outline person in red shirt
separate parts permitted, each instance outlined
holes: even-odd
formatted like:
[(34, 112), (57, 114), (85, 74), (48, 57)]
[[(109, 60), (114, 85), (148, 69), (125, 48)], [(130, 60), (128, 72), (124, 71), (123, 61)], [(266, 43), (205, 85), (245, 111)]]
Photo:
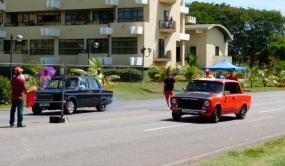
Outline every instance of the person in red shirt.
[(236, 73), (234, 71), (230, 71), (230, 73), (228, 77), (227, 78), (227, 79), (232, 80), (239, 81), (237, 75), (236, 77)]
[(25, 83), (25, 79), (22, 77), (23, 69), (19, 67), (15, 67), (14, 70), (15, 74), (11, 80), (12, 96), (11, 101), (12, 99), (12, 103), (10, 113), (10, 119), (9, 124), (10, 122), (10, 127), (12, 127), (14, 126), (15, 118), (15, 114), (17, 108), (17, 127), (25, 127), (22, 122), (23, 122), (23, 108), (24, 110), (23, 104), (23, 100), (24, 94), (27, 94), (27, 89)]

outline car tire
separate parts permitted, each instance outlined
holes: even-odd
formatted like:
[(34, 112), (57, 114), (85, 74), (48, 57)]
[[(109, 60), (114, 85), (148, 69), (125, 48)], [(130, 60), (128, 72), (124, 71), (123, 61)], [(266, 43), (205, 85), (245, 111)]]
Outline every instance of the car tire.
[(173, 113), (172, 112), (172, 117), (174, 121), (180, 121), (182, 116), (181, 114)]
[(220, 122), (221, 115), (221, 111), (220, 108), (216, 107), (213, 112), (211, 116), (211, 122), (216, 123)]
[(36, 104), (32, 107), (32, 111), (34, 115), (41, 115), (43, 109), (38, 105), (40, 104)]
[(76, 110), (76, 103), (72, 100), (68, 100), (65, 105), (65, 110), (64, 110), (66, 114), (73, 114)]
[(106, 106), (107, 108), (106, 104), (101, 104), (97, 106), (96, 107), (97, 111), (102, 112), (106, 111)]
[(246, 106), (244, 104), (241, 108), (239, 113), (237, 114), (236, 115), (237, 119), (245, 119), (246, 118), (247, 110)]

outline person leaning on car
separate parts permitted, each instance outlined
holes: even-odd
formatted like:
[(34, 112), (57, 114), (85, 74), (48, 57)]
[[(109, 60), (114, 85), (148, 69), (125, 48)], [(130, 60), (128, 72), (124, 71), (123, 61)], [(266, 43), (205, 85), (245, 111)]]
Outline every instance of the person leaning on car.
[(14, 68), (14, 70), (15, 74), (11, 80), (12, 96), (12, 103), (10, 113), (10, 122), (9, 120), (10, 127), (12, 127), (14, 126), (15, 118), (15, 114), (17, 108), (17, 127), (25, 127), (22, 122), (23, 120), (23, 110), (24, 108), (23, 103), (24, 105), (23, 100), (24, 94), (27, 94), (27, 89), (25, 83), (25, 79), (22, 77), (23, 69), (19, 67)]
[(164, 81), (164, 94), (166, 99), (167, 105), (169, 108), (170, 106), (170, 100), (173, 95), (173, 93), (175, 81), (172, 74), (170, 74), (172, 73), (168, 74), (166, 79)]

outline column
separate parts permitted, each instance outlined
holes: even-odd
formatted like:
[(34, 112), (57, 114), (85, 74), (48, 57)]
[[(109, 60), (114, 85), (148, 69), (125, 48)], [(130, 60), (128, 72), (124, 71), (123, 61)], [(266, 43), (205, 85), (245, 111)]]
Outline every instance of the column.
[(182, 41), (181, 39), (180, 44), (180, 57), (182, 65), (185, 66), (185, 52), (186, 54), (185, 49), (185, 41)]
[(54, 39), (54, 55), (57, 56), (59, 55), (59, 39), (55, 38), (57, 39)]

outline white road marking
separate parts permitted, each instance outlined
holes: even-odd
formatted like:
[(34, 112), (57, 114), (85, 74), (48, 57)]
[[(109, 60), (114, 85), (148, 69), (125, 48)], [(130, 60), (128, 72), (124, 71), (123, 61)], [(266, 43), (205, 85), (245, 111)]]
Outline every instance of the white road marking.
[(245, 143), (242, 143), (226, 147), (215, 150), (207, 153), (203, 153), (199, 155), (192, 157), (186, 159), (180, 160), (166, 164), (162, 165), (163, 166), (171, 166), (185, 163), (199, 160), (205, 157), (219, 153), (224, 152), (231, 149), (236, 148), (247, 146), (252, 144), (267, 140), (272, 138), (279, 137), (285, 134), (285, 133), (276, 133), (278, 134), (271, 135), (249, 141)]
[(257, 119), (250, 120), (247, 122), (254, 122), (264, 120), (275, 118), (275, 116), (267, 116), (269, 117), (265, 117)]
[(171, 128), (183, 126), (185, 126), (185, 124), (181, 124), (179, 125), (173, 125), (161, 127), (148, 129), (145, 129), (144, 132), (148, 132), (153, 131), (166, 129)]
[(267, 113), (272, 112), (283, 111), (285, 109), (279, 108), (281, 109), (268, 110), (264, 111), (260, 111), (259, 113)]

